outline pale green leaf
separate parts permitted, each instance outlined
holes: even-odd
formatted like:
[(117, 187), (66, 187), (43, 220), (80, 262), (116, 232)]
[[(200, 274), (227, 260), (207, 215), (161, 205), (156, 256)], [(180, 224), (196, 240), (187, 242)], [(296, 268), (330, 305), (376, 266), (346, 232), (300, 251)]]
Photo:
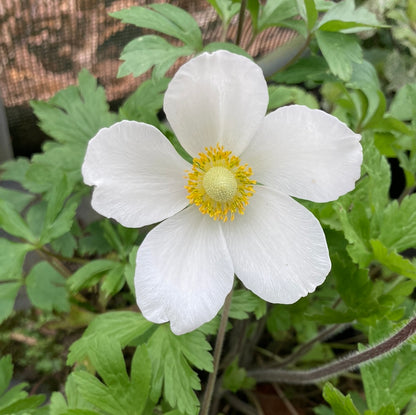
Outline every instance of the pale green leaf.
[[(82, 70), (79, 74), (78, 78), (79, 86), (72, 86), (60, 91), (52, 98), (47, 102), (38, 101), (36, 102), (32, 101), (31, 105), (36, 115), (40, 121), (39, 125), (43, 131), (61, 143), (75, 143), (74, 150), (78, 147), (81, 153), (85, 153), (86, 145), (89, 140), (94, 136), (99, 129), (109, 126), (118, 120), (116, 115), (109, 112), (109, 107), (106, 101), (105, 93), (103, 87), (97, 87), (97, 80), (86, 70)], [(62, 160), (60, 167), (65, 167), (66, 160)], [(81, 166), (82, 158), (79, 162), (79, 167)]]
[(355, 406), (350, 396), (349, 395), (345, 396), (329, 382), (324, 384), (323, 392), (323, 396), (325, 400), (329, 403), (334, 412), (334, 415), (360, 415), (359, 411)]
[(379, 239), (387, 248), (396, 250), (397, 252), (401, 252), (409, 248), (414, 248), (416, 245), (416, 193), (406, 197), (399, 203), (395, 201), (388, 205), (383, 214), (380, 226), (380, 234)]
[(389, 250), (381, 241), (372, 239), (370, 242), (374, 253), (375, 259), (388, 268), (394, 272), (412, 279), (416, 279), (416, 265), (411, 262), (394, 251)]
[(232, 17), (238, 13), (240, 9), (240, 4), (232, 1), (233, 0), (207, 0), (214, 8), (217, 13), (220, 17), (223, 22), (224, 22), (225, 26), (228, 25)]
[(0, 200), (0, 228), (2, 228), (8, 233), (14, 236), (19, 237), (29, 242), (35, 243), (36, 239), (35, 237), (24, 220), (20, 215), (13, 207), (13, 206), (4, 200)]
[(12, 242), (7, 239), (1, 238), (0, 241), (0, 281), (5, 280), (20, 279), (22, 274), (22, 268), (25, 257), (28, 252), (33, 249), (33, 245)]
[(379, 22), (374, 14), (364, 7), (360, 7), (355, 10), (354, 0), (343, 0), (330, 9), (322, 18), (319, 25), (320, 30), (337, 32), (352, 33), (379, 27), (386, 27)]
[(43, 310), (48, 311), (55, 310), (59, 312), (68, 312), (70, 307), (68, 299), (68, 292), (66, 288), (66, 282), (64, 277), (53, 268), (50, 264), (44, 261), (33, 266), (26, 279), (26, 287), (28, 295), (33, 305)]
[(9, 189), (4, 187), (0, 187), (0, 199), (6, 200), (9, 203), (19, 212), (21, 212), (33, 199), (35, 196), (26, 192)]
[(348, 81), (351, 77), (353, 70), (352, 66), (354, 62), (359, 63), (362, 61), (362, 50), (356, 37), (352, 35), (334, 32), (326, 32), (318, 30), (316, 34), (317, 41), (322, 53), (326, 60), (332, 73), (344, 81)]
[(192, 16), (184, 10), (167, 3), (149, 5), (148, 8), (136, 6), (112, 13), (110, 15), (122, 20), (122, 22), (136, 25), (136, 26), (154, 30), (179, 39), (185, 44), (189, 46), (195, 51), (199, 51), (202, 47), (202, 36), (198, 24)]
[(182, 413), (192, 415), (196, 413), (199, 403), (194, 391), (201, 388), (197, 374), (193, 371), (190, 365), (191, 364), (201, 369), (212, 371), (212, 367), (211, 356), (209, 352), (210, 346), (206, 341), (202, 333), (195, 331), (181, 336), (177, 336), (173, 334), (167, 325), (161, 325), (155, 331), (147, 344), (150, 357), (152, 359), (154, 379), (151, 398), (155, 401), (160, 397), (163, 388), (163, 393), (165, 398), (172, 407), (177, 407)]
[(187, 56), (193, 53), (193, 50), (187, 46), (177, 47), (172, 45), (160, 36), (152, 35), (146, 35), (133, 40), (126, 45), (121, 54), (120, 59), (124, 61), (120, 67), (117, 76), (122, 77), (131, 74), (136, 77), (141, 75), (154, 66), (153, 76), (156, 80), (161, 79), (167, 71), (179, 57)]
[(101, 278), (103, 273), (108, 271), (119, 266), (119, 262), (103, 259), (98, 259), (100, 260), (95, 260), (88, 263), (76, 271), (67, 281), (69, 289), (73, 292), (77, 292), (82, 289), (93, 285), (97, 283)]
[(71, 345), (67, 363), (70, 365), (83, 360), (87, 355), (91, 344), (94, 339), (100, 336), (105, 336), (111, 338), (120, 343), (123, 347), (149, 330), (154, 325), (145, 319), (142, 315), (136, 312), (122, 311), (115, 311), (113, 312), (108, 312), (97, 317), (91, 322), (81, 338)]
[(0, 282), (0, 323), (3, 321), (12, 313), (16, 297), (22, 282), (18, 281), (16, 282)]

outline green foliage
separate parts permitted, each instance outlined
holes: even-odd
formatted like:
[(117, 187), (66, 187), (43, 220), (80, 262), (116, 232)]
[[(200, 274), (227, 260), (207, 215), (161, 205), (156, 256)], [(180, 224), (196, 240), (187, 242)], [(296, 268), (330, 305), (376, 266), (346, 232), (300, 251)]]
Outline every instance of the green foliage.
[(149, 408), (147, 406), (152, 374), (151, 365), (146, 348), (142, 345), (137, 348), (132, 360), (130, 378), (127, 374), (123, 355), (119, 345), (115, 341), (103, 336), (96, 339), (89, 347), (87, 355), (103, 381), (101, 383), (96, 377), (85, 371), (76, 371), (73, 375), (80, 394), (84, 399), (105, 414), (119, 413), (125, 415), (138, 415), (148, 413)]
[[(12, 333), (25, 337), (28, 327), (41, 327), (43, 340), (24, 350), (24, 362), (35, 361), (42, 375), (59, 365), (47, 349), (54, 339), (76, 339), (82, 329), (84, 334), (70, 346), (67, 364), (73, 366), (63, 392), (53, 392), (49, 404), (42, 407), (44, 396), (27, 396), (25, 383), (9, 388), (13, 368), (9, 357), (0, 358), (0, 414), (71, 415), (146, 414), (192, 415), (198, 413), (200, 403), (196, 392), (204, 388), (199, 381), (214, 369), (210, 349), (218, 329), (219, 316), (193, 333), (176, 337), (167, 324), (156, 325), (144, 319), (134, 302), (134, 278), (137, 250), (150, 228), (129, 230), (107, 219), (95, 217), (93, 223), (78, 217), (80, 202), (91, 190), (82, 184), (81, 168), (88, 141), (100, 130), (124, 119), (150, 123), (167, 135), (180, 154), (190, 160), (167, 125), (161, 121), (164, 94), (170, 80), (164, 76), (178, 58), (223, 49), (252, 58), (244, 48), (221, 40), (205, 44), (196, 20), (187, 12), (166, 2), (114, 12), (119, 20), (162, 34), (147, 33), (125, 45), (118, 75), (153, 73), (119, 108), (118, 114), (110, 112), (103, 89), (86, 69), (80, 72), (77, 86), (70, 86), (46, 102), (31, 103), (42, 130), (53, 139), (43, 145), (43, 153), (2, 164), (1, 180), (17, 181), (23, 190), (0, 189), (0, 228), (5, 232), (0, 239), (0, 350), (18, 354), (8, 337)], [(272, 64), (268, 111), (294, 103), (327, 110), (362, 135), (364, 154), (362, 173), (355, 190), (333, 202), (319, 205), (302, 201), (324, 226), (332, 263), (330, 274), (316, 292), (292, 305), (269, 305), (246, 289), (234, 289), (221, 375), (224, 388), (241, 396), (255, 384), (244, 370), (260, 361), (303, 369), (330, 362), (340, 348), (355, 349), (338, 324), (349, 323), (373, 344), (384, 338), (414, 313), (414, 290), (416, 286), (416, 264), (411, 251), (416, 245), (416, 146), (415, 142), (416, 116), (414, 2), (397, 0), (379, 5), (377, 17), (367, 7), (368, 1), (356, 8), (352, 0), (336, 2), (317, 0), (276, 0), (264, 2), (248, 0), (245, 5), (251, 17), (253, 43), (261, 32), (270, 27), (289, 27), (300, 35), (259, 61), (266, 66)], [(332, 409), (323, 405), (313, 409), (319, 415), (381, 415), (416, 414), (416, 359), (413, 342), (360, 369), (365, 394), (345, 390), (346, 383), (325, 384), (322, 395)], [(240, 0), (209, 0), (222, 21), (224, 34), (241, 7)], [(399, 162), (405, 176), (405, 187), (397, 201), (390, 198), (392, 176), (388, 158)], [(25, 288), (32, 310), (12, 312), (20, 289)], [(341, 338), (324, 342), (321, 334), (330, 323)], [(31, 268), (28, 262), (22, 267), (29, 252), (43, 260)], [(370, 28), (364, 37), (354, 35)], [(65, 351), (65, 340), (58, 351)]]
[[(410, 346), (404, 346), (400, 351), (396, 351), (383, 358), (361, 368), (361, 372), (368, 405), (369, 409), (376, 412), (389, 405), (393, 406), (397, 412), (405, 407), (416, 392), (416, 351)], [(370, 344), (375, 344), (385, 337), (388, 333), (392, 333), (392, 323), (386, 319), (379, 321), (374, 328), (370, 328), (369, 335), (369, 340)]]
[(199, 402), (193, 390), (201, 390), (200, 382), (197, 375), (192, 369), (190, 364), (201, 370), (212, 371), (212, 358), (209, 352), (211, 347), (200, 332), (196, 331), (180, 336), (174, 335), (166, 325), (162, 325), (155, 330), (147, 344), (150, 358), (152, 361), (154, 378), (151, 394), (151, 399), (157, 400), (161, 394), (163, 388), (163, 396), (173, 408), (177, 407), (181, 413), (188, 414), (196, 414), (199, 406)]
[(125, 62), (120, 67), (118, 74), (119, 78), (131, 73), (135, 76), (139, 76), (154, 66), (153, 76), (155, 80), (161, 79), (167, 71), (179, 57), (190, 55), (202, 49), (202, 36), (197, 23), (190, 14), (179, 8), (167, 3), (162, 4), (153, 4), (148, 7), (140, 7), (136, 6), (129, 9), (119, 11), (111, 14), (112, 16), (120, 19), (125, 23), (129, 23), (141, 27), (154, 30), (178, 39), (184, 43), (184, 46), (178, 47), (174, 46), (163, 38), (155, 35), (146, 35), (133, 40), (124, 48), (120, 58)]
[(28, 384), (21, 383), (8, 389), (13, 373), (13, 365), (10, 356), (5, 356), (0, 359), (0, 415), (34, 415), (44, 413), (37, 409), (45, 400), (45, 396), (39, 395), (28, 396), (28, 393), (23, 390)]
[(33, 305), (42, 310), (49, 311), (55, 310), (59, 312), (68, 312), (69, 310), (68, 293), (65, 284), (65, 280), (62, 275), (46, 262), (42, 261), (33, 267), (26, 278), (26, 285), (27, 293)]
[(255, 380), (251, 378), (247, 377), (246, 370), (238, 366), (238, 357), (225, 369), (224, 373), (222, 386), (226, 389), (234, 393), (241, 389), (249, 389), (255, 386)]
[(323, 396), (325, 400), (329, 403), (334, 412), (334, 415), (360, 415), (352, 400), (350, 396), (345, 396), (329, 382), (324, 385), (323, 392)]

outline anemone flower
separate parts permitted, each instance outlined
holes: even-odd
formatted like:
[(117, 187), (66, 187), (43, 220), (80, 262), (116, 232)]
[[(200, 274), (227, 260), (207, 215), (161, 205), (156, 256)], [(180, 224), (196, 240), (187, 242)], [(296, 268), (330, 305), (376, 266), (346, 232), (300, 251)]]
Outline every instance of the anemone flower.
[(193, 330), (215, 317), (233, 286), (235, 274), (249, 290), (268, 302), (289, 304), (314, 291), (325, 279), (331, 267), (325, 236), (318, 220), (291, 196), (318, 202), (331, 201), (353, 189), (359, 176), (362, 159), (361, 137), (336, 118), (324, 112), (297, 105), (285, 106), (266, 115), (268, 100), (268, 88), (260, 67), (247, 58), (224, 51), (203, 53), (182, 66), (171, 80), (164, 98), (164, 112), (181, 145), (193, 159), (192, 165), (179, 155), (167, 138), (154, 126), (133, 121), (123, 121), (102, 129), (89, 142), (82, 170), (85, 183), (94, 187), (92, 205), (97, 212), (128, 227), (139, 227), (160, 222), (146, 237), (138, 250), (135, 277), (135, 287), (138, 306), (145, 317), (156, 324), (170, 321), (173, 333), (182, 334)]

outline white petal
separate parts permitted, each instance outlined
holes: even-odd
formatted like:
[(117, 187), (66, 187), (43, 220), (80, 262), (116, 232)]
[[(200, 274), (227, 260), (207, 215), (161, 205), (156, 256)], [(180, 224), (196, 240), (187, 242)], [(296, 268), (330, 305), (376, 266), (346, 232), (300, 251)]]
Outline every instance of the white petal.
[(306, 209), (288, 196), (284, 195), (262, 186), (257, 186), (256, 191), (245, 211), (245, 215), (237, 215), (234, 221), (224, 225), (224, 233), (233, 261), (236, 275), (244, 283), (246, 287), (265, 300), (274, 303), (290, 304), (311, 292), (324, 281), (331, 267), (326, 240), (322, 229), (317, 219)]
[(188, 153), (194, 157), (200, 152), (204, 151), (205, 147), (214, 146), (218, 143), (237, 155), (243, 151), (258, 128), (266, 112), (268, 101), (268, 95), (267, 86), (260, 67), (245, 57), (221, 50), (211, 54), (205, 53), (193, 59), (181, 67), (171, 81), (165, 95), (164, 104), (164, 109), (169, 122), (182, 145)]
[(92, 205), (95, 210), (104, 216), (115, 219), (126, 227), (139, 227), (160, 221), (176, 213), (188, 205), (184, 174), (190, 165), (178, 155), (174, 148), (163, 134), (153, 126), (133, 121), (122, 121), (108, 128), (101, 129), (89, 143), (82, 169), (82, 173), (86, 184), (95, 186), (92, 199)]
[(212, 220), (209, 216), (201, 214), (196, 207), (191, 206), (160, 224), (148, 234), (138, 251), (135, 278), (135, 284), (137, 303), (143, 314), (149, 320), (156, 323), (171, 322), (171, 329), (176, 334), (183, 334), (191, 331), (214, 318), (224, 303), (225, 298), (232, 288), (234, 273), (231, 258), (226, 245), (221, 228), (219, 223)]
[(242, 156), (243, 160), (253, 169), (253, 178), (284, 193), (297, 197), (318, 202), (325, 202), (334, 200), (353, 189), (356, 181), (360, 176), (360, 171), (362, 160), (362, 149), (359, 141), (361, 136), (353, 132), (343, 123), (336, 118), (320, 110), (313, 110), (303, 106), (294, 105), (281, 108), (267, 115), (260, 129)]

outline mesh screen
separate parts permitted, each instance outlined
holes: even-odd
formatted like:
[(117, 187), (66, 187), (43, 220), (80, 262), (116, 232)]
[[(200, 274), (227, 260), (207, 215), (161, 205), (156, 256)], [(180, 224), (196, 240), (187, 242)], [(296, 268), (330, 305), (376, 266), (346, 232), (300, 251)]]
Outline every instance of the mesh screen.
[[(85, 67), (96, 76), (100, 84), (104, 86), (109, 102), (118, 102), (134, 90), (149, 74), (136, 78), (129, 76), (117, 80), (116, 75), (120, 63), (119, 58), (122, 49), (131, 39), (151, 32), (131, 25), (126, 25), (108, 15), (111, 12), (137, 5), (144, 5), (164, 1), (128, 0), (0, 0), (0, 94), (3, 99), (15, 150), (19, 154), (26, 154), (36, 150), (42, 138), (35, 127), (36, 121), (28, 104), (29, 100), (48, 99), (59, 90), (76, 83), (78, 72)], [(205, 1), (178, 0), (169, 2), (192, 13), (201, 28), (205, 42), (218, 41), (221, 35), (221, 23), (212, 7)], [(288, 40), (293, 35), (289, 30), (272, 28), (263, 32), (249, 48), (249, 52), (254, 56), (263, 54)], [(246, 18), (242, 39), (242, 46), (246, 48), (251, 37), (250, 21)], [(227, 32), (227, 40), (235, 40), (237, 29), (237, 19), (235, 18)], [(176, 68), (172, 68), (169, 74), (171, 76)]]

